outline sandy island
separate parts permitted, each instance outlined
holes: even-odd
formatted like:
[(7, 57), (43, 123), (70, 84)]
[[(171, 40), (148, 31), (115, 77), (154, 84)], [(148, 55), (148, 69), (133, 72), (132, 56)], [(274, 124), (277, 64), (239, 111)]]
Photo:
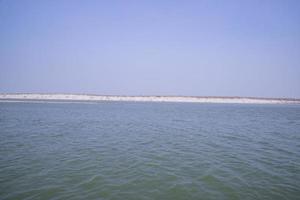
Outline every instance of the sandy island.
[(265, 98), (243, 97), (208, 97), (186, 96), (122, 96), (100, 95), (96, 95), (74, 94), (24, 94), (19, 93), (17, 94), (0, 94), (0, 101), (124, 101), (147, 102), (182, 102), (205, 103), (237, 103), (260, 104), (300, 104), (300, 99), (278, 98)]

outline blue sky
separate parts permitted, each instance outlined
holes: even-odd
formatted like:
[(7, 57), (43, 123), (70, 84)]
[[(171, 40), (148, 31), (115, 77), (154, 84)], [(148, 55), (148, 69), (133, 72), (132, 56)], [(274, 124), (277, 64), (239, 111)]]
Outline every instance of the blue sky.
[(122, 95), (182, 95), (205, 96), (247, 96), (270, 97), (293, 97), (300, 98), (300, 0), (235, 0), (159, 1), (123, 1), (110, 0), (106, 1), (60, 1), (0, 0), (0, 92), (82, 93)]

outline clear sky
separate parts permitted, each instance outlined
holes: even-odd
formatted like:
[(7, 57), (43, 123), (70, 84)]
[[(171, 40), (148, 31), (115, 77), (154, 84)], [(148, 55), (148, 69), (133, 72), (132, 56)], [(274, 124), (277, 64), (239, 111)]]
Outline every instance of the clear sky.
[(182, 95), (205, 96), (247, 96), (270, 97), (293, 97), (300, 98), (300, 0), (283, 0), (204, 0), (187, 1), (165, 0), (139, 0), (75, 1), (51, 0), (47, 1), (39, 0), (0, 0), (0, 92), (79, 93), (129, 95)]

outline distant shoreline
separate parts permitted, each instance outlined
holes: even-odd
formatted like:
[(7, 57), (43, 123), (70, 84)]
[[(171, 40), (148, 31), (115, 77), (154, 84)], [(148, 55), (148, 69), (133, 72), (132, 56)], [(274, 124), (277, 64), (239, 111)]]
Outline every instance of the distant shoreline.
[(12, 102), (27, 101), (34, 101), (32, 102), (40, 101), (49, 101), (78, 102), (82, 101), (86, 102), (109, 101), (122, 101), (145, 102), (182, 102), (205, 103), (231, 103), (254, 104), (300, 104), (300, 99), (284, 98), (266, 98), (244, 97), (221, 97), (199, 96), (134, 96), (100, 95), (74, 94), (45, 94), (23, 93), (14, 93), (16, 94), (8, 93), (2, 93), (0, 96), (0, 101), (8, 101)]

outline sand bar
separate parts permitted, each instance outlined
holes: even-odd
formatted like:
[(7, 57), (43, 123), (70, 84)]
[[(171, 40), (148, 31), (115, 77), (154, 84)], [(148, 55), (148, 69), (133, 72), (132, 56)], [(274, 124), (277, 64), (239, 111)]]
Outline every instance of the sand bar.
[(147, 102), (182, 102), (205, 103), (237, 103), (260, 104), (300, 104), (300, 99), (278, 98), (265, 98), (243, 97), (209, 97), (187, 96), (123, 96), (101, 95), (97, 95), (75, 94), (43, 94), (23, 93), (19, 93), (15, 94), (0, 94), (0, 100), (3, 101), (64, 101), (124, 101)]

